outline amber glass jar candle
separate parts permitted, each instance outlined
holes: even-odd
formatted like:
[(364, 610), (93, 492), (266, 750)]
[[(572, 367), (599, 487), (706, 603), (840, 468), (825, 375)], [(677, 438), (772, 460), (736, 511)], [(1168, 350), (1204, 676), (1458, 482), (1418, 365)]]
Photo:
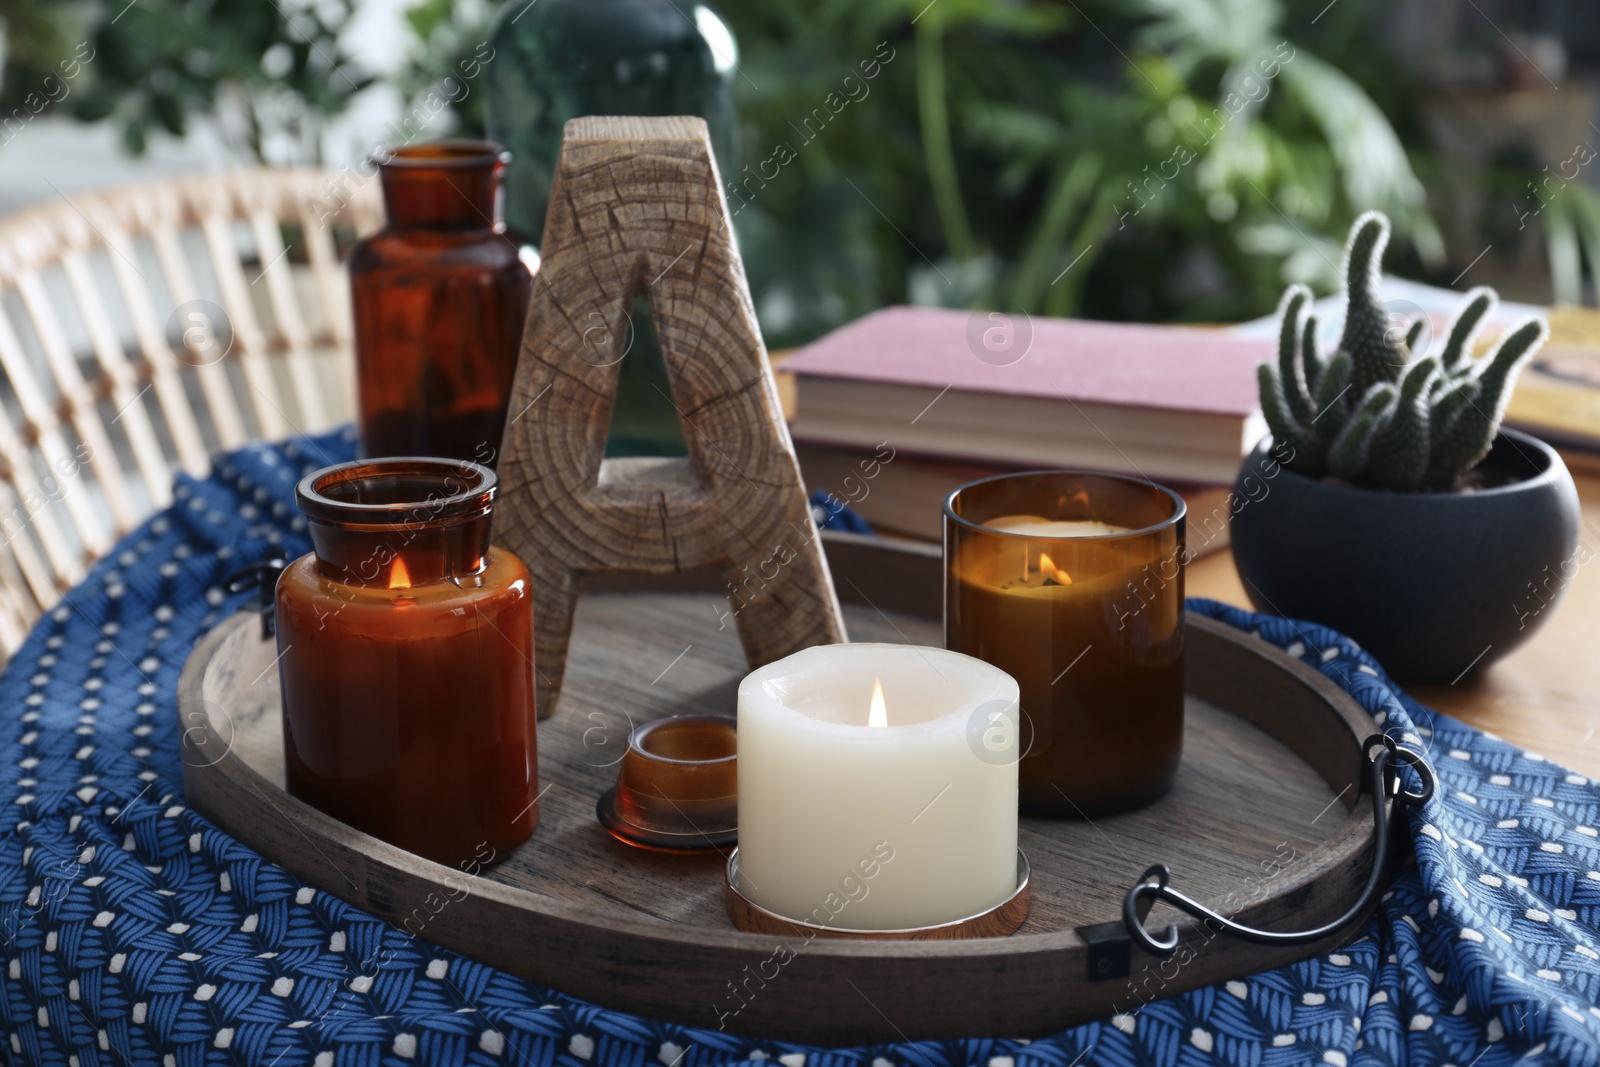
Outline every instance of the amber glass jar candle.
[(496, 143), (463, 141), (410, 145), (377, 160), (387, 219), (384, 229), (357, 244), (349, 260), (354, 316), (362, 455), (432, 455), (495, 464), (533, 283), (528, 263), (536, 261), (528, 240), (505, 227), (501, 184), (510, 156)]
[(947, 647), (982, 659), (1014, 676), (1020, 688), (1022, 757), (1018, 766), (1021, 809), (1031, 814), (1084, 817), (1120, 811), (1149, 802), (1169, 789), (1179, 764), (1183, 729), (1183, 564), (1185, 503), (1177, 494), (1148, 482), (1107, 475), (1042, 470), (976, 481), (953, 492), (944, 504), (945, 620)]
[(435, 861), (452, 865), (485, 855), (484, 845), (501, 856), (533, 833), (538, 817), (530, 575), (516, 555), (490, 545), (491, 511), (497, 488), (496, 474), (482, 465), (433, 459), (399, 458), (342, 464), (308, 475), (297, 486), (297, 501), (308, 520), (314, 551), (285, 568), (276, 587), (276, 607), (287, 782), (290, 793), (356, 828)]

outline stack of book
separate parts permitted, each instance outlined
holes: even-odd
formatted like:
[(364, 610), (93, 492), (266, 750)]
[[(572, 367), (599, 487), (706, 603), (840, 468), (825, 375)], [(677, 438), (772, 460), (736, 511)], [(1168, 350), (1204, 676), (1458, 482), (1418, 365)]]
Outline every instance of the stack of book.
[(1199, 553), (1225, 545), (1227, 493), (1241, 458), (1266, 431), (1259, 412), (1254, 366), (1274, 355), (1273, 341), (1240, 337), (1221, 331), (1064, 320), (993, 317), (988, 313), (897, 307), (875, 312), (827, 336), (781, 362), (797, 393), (791, 427), (808, 489), (831, 492), (882, 531), (928, 539), (940, 537), (942, 499), (957, 486), (974, 479), (1020, 469), (1072, 467), (1132, 475), (1169, 485), (1190, 500), (1191, 549)]
[(1551, 338), (1521, 375), (1506, 412), (1506, 423), (1528, 431), (1557, 447), (1572, 470), (1600, 474), (1600, 313), (1591, 308), (1556, 307), (1547, 312)]

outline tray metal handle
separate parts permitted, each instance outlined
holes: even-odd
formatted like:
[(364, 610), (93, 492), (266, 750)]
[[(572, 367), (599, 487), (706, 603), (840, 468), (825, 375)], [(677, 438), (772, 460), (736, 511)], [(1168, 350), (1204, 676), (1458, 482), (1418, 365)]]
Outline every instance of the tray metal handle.
[(275, 636), (275, 587), (278, 577), (287, 564), (284, 548), (273, 546), (263, 560), (242, 567), (223, 577), (221, 584), (228, 594), (237, 594), (252, 589), (256, 594), (254, 601), (245, 607), (253, 608), (259, 612), (261, 625), (261, 636), (264, 641)]
[[(1158, 902), (1169, 905), (1222, 932), (1248, 942), (1278, 946), (1309, 944), (1325, 939), (1365, 914), (1383, 888), (1388, 848), (1402, 808), (1420, 806), (1431, 798), (1437, 785), (1434, 773), (1425, 756), (1380, 733), (1366, 739), (1362, 749), (1367, 762), (1363, 791), (1370, 791), (1374, 801), (1374, 861), (1360, 897), (1340, 917), (1312, 929), (1293, 931), (1264, 930), (1242, 924), (1215, 911), (1170, 885), (1170, 870), (1163, 864), (1152, 865), (1124, 897), (1122, 921), (1079, 930), (1091, 944), (1090, 980), (1126, 977), (1130, 968), (1128, 949), (1133, 942), (1155, 955), (1166, 958), (1177, 951), (1180, 939), (1176, 925), (1169, 925), (1160, 937), (1145, 925), (1151, 909)], [(1400, 785), (1399, 767), (1411, 766), (1420, 778), (1421, 790), (1414, 793)]]

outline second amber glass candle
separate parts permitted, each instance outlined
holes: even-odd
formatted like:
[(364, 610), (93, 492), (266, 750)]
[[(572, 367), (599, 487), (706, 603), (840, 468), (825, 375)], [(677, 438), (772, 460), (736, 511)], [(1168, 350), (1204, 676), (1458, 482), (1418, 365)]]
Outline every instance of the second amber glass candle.
[(497, 485), (495, 472), (477, 464), (433, 459), (401, 458), (344, 464), (313, 473), (298, 483), (297, 500), (307, 518), (314, 550), (285, 568), (277, 584), (276, 609), (288, 792), (357, 829), (440, 863), (489, 862), (530, 836), (538, 821), (537, 763), (530, 577), (516, 555), (490, 546), (490, 518)]
[(1180, 761), (1183, 727), (1183, 563), (1185, 503), (1177, 494), (1147, 481), (1087, 473), (1041, 470), (976, 481), (953, 492), (944, 505), (946, 647), (987, 661), (1015, 678), (1020, 688), (1023, 754), (1018, 768), (1021, 809), (1035, 815), (1090, 816), (1124, 810), (1152, 801), (1169, 789)]

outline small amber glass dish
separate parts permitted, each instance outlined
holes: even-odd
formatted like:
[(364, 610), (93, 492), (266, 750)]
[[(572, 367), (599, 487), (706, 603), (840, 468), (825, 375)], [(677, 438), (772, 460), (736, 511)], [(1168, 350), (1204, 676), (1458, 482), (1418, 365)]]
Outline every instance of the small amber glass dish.
[(683, 715), (656, 719), (632, 730), (618, 772), (618, 784), (601, 795), (596, 808), (599, 820), (618, 840), (633, 846), (672, 852), (699, 851), (732, 847), (737, 841), (736, 719), (727, 715)]

